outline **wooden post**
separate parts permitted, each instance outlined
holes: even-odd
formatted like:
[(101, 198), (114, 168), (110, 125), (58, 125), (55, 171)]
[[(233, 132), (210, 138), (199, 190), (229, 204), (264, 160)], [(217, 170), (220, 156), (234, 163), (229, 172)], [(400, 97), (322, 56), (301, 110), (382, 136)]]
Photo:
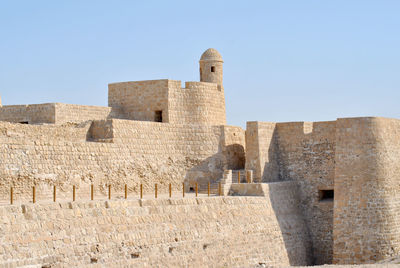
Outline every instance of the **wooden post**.
[(208, 182), (208, 196), (210, 196), (210, 182)]
[(56, 187), (54, 184), (53, 189), (53, 202), (56, 202)]
[(158, 192), (157, 194), (158, 187), (156, 186), (158, 186), (156, 182), (155, 187), (155, 198), (159, 197), (158, 196)]
[(108, 198), (110, 201), (111, 197), (111, 185), (108, 185)]
[(198, 197), (198, 184), (196, 181), (195, 185), (195, 189), (196, 197)]
[(186, 184), (182, 183), (182, 196), (185, 197), (185, 185)]
[(222, 194), (221, 183), (219, 183), (218, 186), (218, 191), (220, 197)]
[(95, 185), (91, 184), (91, 199), (93, 202), (94, 198), (94, 186)]
[(73, 201), (77, 200), (76, 199), (76, 188), (74, 184), (73, 186)]
[(127, 199), (128, 195), (128, 188), (126, 183), (125, 185), (125, 199)]
[(33, 203), (37, 202), (36, 201), (36, 194), (35, 187), (34, 185), (32, 189), (33, 193)]
[(140, 199), (144, 198), (143, 197), (143, 186), (144, 185), (140, 184)]
[(13, 202), (13, 187), (11, 187), (10, 190), (10, 203), (12, 206)]
[(172, 186), (170, 182), (169, 187), (169, 198), (173, 197), (172, 196)]
[(246, 174), (246, 179), (247, 183), (250, 183), (250, 179), (249, 172), (244, 173)]
[(240, 171), (238, 171), (238, 183), (240, 183)]

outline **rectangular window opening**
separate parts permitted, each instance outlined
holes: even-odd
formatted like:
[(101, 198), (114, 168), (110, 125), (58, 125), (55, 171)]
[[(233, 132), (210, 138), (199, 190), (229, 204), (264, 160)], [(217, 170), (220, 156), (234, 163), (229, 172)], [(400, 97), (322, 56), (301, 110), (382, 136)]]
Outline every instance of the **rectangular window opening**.
[(155, 111), (155, 120), (154, 118), (155, 122), (163, 122), (162, 117), (162, 111)]
[(18, 123), (22, 124), (29, 124), (29, 122), (27, 121), (22, 121)]
[(215, 72), (215, 66), (211, 66), (211, 72)]
[(334, 190), (332, 189), (328, 189), (330, 190), (319, 190), (319, 201), (322, 202), (332, 202), (334, 199)]

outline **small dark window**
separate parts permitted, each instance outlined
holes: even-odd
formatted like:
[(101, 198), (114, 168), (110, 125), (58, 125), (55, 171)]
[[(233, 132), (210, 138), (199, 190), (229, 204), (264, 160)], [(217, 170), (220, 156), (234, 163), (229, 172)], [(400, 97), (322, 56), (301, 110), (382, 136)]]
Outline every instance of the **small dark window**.
[(334, 190), (319, 190), (319, 201), (322, 202), (330, 202), (334, 200)]
[(215, 66), (211, 66), (211, 72), (215, 72)]
[(22, 121), (18, 123), (22, 124), (29, 124), (29, 122), (27, 121)]
[(155, 122), (162, 122), (162, 111), (155, 111), (155, 120), (154, 118)]

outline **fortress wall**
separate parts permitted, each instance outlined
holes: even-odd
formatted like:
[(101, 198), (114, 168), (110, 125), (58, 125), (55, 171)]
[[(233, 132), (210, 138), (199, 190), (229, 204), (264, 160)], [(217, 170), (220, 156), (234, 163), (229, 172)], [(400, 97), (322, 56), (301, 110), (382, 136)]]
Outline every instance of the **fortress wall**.
[(245, 131), (241, 127), (227, 126), (222, 126), (223, 135), (222, 146), (222, 151), (225, 158), (226, 165), (224, 169), (237, 170), (245, 168)]
[(293, 194), (296, 187), (288, 185), (274, 189), (275, 196), (271, 198), (255, 197), (212, 197), (181, 199), (111, 201), (94, 201), (67, 203), (57, 203), (4, 206), (0, 207), (0, 265), (20, 266), (27, 265), (62, 265), (70, 267), (81, 267), (95, 263), (108, 267), (118, 267), (130, 265), (136, 267), (247, 267), (261, 264), (272, 265), (303, 265), (310, 264), (309, 242), (306, 227), (297, 207), (299, 202)]
[(270, 182), (279, 181), (279, 167), (277, 151), (277, 143), (275, 133), (276, 123), (262, 122), (247, 122), (246, 131), (246, 169), (250, 169), (253, 170), (254, 181)]
[(262, 181), (293, 180), (299, 183), (301, 205), (309, 227), (313, 243), (314, 258), (315, 264), (331, 263), (333, 251), (332, 231), (333, 227), (333, 202), (320, 202), (319, 190), (333, 189), (335, 165), (335, 121), (331, 122), (318, 122), (314, 123), (306, 122), (281, 123), (249, 122), (246, 132), (246, 143), (247, 149), (246, 168), (255, 167), (255, 176), (256, 180), (262, 176)]
[[(143, 183), (145, 192), (154, 192), (154, 183), (159, 183), (159, 192), (167, 192), (169, 182), (179, 192), (182, 181), (189, 182), (207, 178), (215, 180), (221, 177), (226, 161), (222, 151), (222, 126), (215, 127), (200, 125), (179, 125), (123, 120), (102, 121), (104, 126), (99, 126), (94, 130), (89, 123), (61, 125), (25, 125), (0, 122), (0, 184), (0, 198), (7, 201), (10, 184), (14, 185), (16, 195), (21, 192), (30, 197), (31, 187), (34, 183), (38, 185), (38, 196), (47, 191), (51, 195), (52, 186), (57, 185), (60, 191), (71, 191), (72, 184), (76, 185), (79, 192), (92, 183), (102, 186), (102, 191), (106, 192), (106, 185), (111, 183), (116, 191), (121, 191), (125, 182), (129, 185), (129, 191), (139, 193), (139, 183)], [(93, 137), (92, 132), (96, 133)]]
[(131, 82), (114, 83), (109, 84), (108, 103), (110, 107), (121, 109), (123, 114), (124, 118), (133, 120), (148, 121), (155, 121), (155, 111), (162, 111), (162, 116), (163, 122), (168, 122), (168, 91), (169, 83), (174, 84), (181, 81), (173, 81), (165, 79), (163, 80), (154, 80)]
[(55, 103), (47, 103), (45, 104), (19, 105), (12, 105), (0, 106), (0, 121), (5, 121), (18, 123), (21, 122), (27, 122), (31, 124), (40, 123), (55, 123)]
[(387, 258), (391, 256), (399, 255), (400, 251), (400, 121), (395, 119), (377, 118), (349, 118), (337, 120), (335, 187), (334, 240), (334, 263), (370, 263)]
[(56, 124), (62, 124), (68, 122), (78, 123), (90, 120), (101, 120), (109, 118), (118, 118), (122, 116), (120, 109), (116, 108), (97, 106), (77, 105), (71, 104), (55, 103), (56, 115)]
[(202, 82), (185, 82), (185, 88), (170, 87), (168, 95), (169, 103), (168, 102), (169, 111), (169, 122), (181, 124), (196, 124), (219, 125), (226, 125), (225, 106), (225, 100), (223, 91), (218, 90), (217, 84)]

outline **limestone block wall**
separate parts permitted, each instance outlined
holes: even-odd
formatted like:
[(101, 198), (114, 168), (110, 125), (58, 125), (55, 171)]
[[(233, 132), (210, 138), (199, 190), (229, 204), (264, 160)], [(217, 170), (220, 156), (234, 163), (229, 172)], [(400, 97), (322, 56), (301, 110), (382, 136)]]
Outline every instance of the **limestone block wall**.
[(51, 266), (58, 265), (73, 267), (95, 264), (110, 267), (132, 266), (138, 267), (251, 267), (262, 264), (269, 265), (310, 265), (310, 245), (304, 221), (297, 208), (298, 202), (294, 194), (295, 186), (273, 188), (274, 197), (211, 197), (183, 199), (108, 201), (99, 201), (0, 206), (0, 265), (18, 266), (31, 265)]
[(255, 182), (260, 179), (267, 182), (273, 181), (292, 180), (299, 183), (301, 206), (307, 221), (312, 239), (314, 259), (315, 264), (332, 263), (333, 245), (332, 235), (333, 225), (333, 200), (320, 202), (320, 190), (333, 189), (333, 183), (335, 175), (335, 121), (332, 122), (319, 122), (313, 123), (305, 122), (283, 123), (249, 122), (246, 131), (246, 169), (254, 169)]
[(338, 119), (337, 123), (336, 138), (335, 200), (334, 227), (333, 233), (334, 239), (334, 263), (370, 263), (387, 258), (391, 256), (399, 255), (400, 251), (400, 126), (400, 120), (381, 118), (348, 118), (346, 119)]
[(101, 120), (109, 118), (123, 118), (123, 115), (121, 109), (109, 107), (95, 106), (79, 105), (71, 104), (55, 103), (55, 116), (56, 120), (55, 120), (57, 124), (61, 124), (69, 122), (76, 123), (83, 122), (89, 120)]
[(12, 105), (0, 106), (0, 121), (4, 121), (18, 123), (22, 122), (27, 123), (33, 124), (38, 123), (55, 123), (56, 120), (55, 115), (55, 103), (46, 103), (44, 104), (18, 105)]
[(223, 134), (223, 139), (222, 150), (226, 160), (226, 165), (225, 169), (232, 170), (239, 170), (244, 169), (245, 165), (245, 150), (246, 152), (245, 143), (245, 131), (241, 127), (227, 126), (222, 126)]
[(181, 125), (113, 119), (106, 121), (101, 121), (93, 125), (89, 122), (78, 124), (52, 125), (28, 125), (0, 122), (0, 198), (8, 200), (9, 188), (12, 184), (15, 188), (16, 200), (21, 199), (18, 195), (24, 193), (30, 196), (31, 186), (35, 183), (38, 187), (38, 195), (41, 196), (41, 191), (51, 193), (52, 185), (57, 185), (60, 191), (70, 191), (71, 185), (76, 184), (78, 192), (92, 183), (101, 186), (103, 191), (106, 192), (106, 185), (111, 184), (115, 190), (121, 191), (126, 182), (129, 186), (129, 191), (138, 193), (141, 182), (146, 192), (154, 192), (154, 184), (159, 183), (159, 192), (167, 192), (168, 184), (172, 183), (174, 189), (180, 189), (182, 182), (192, 183), (201, 180), (209, 180), (214, 181), (221, 178), (227, 161), (224, 154), (223, 135), (223, 126), (191, 125)]
[(168, 109), (168, 88), (170, 83), (174, 84), (178, 81), (174, 81), (165, 79), (163, 80), (157, 80), (141, 81), (129, 82), (113, 83), (108, 85), (108, 106), (119, 109), (121, 109), (123, 114), (126, 119), (145, 121), (155, 121), (155, 111), (162, 111), (162, 122), (169, 122)]
[(202, 82), (185, 82), (185, 88), (181, 88), (180, 84), (175, 86), (171, 85), (168, 95), (169, 118), (169, 122), (181, 124), (197, 124), (220, 125), (226, 125), (225, 104), (225, 100), (224, 93), (218, 88), (217, 84)]
[(255, 181), (260, 182), (272, 182), (280, 180), (279, 173), (279, 169), (276, 134), (276, 123), (262, 122), (247, 122), (246, 131), (246, 169), (253, 171)]

